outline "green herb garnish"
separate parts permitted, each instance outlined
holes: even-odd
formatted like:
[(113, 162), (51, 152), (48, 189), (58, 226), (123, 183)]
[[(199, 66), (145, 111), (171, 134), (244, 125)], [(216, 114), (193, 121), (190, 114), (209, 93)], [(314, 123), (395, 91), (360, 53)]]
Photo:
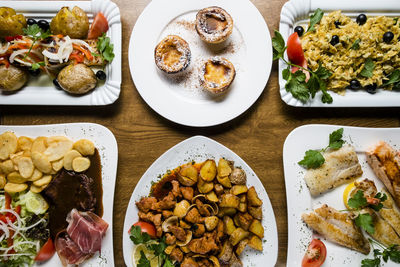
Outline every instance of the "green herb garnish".
[(36, 24), (32, 24), (34, 25), (29, 25), (28, 27), (23, 29), (24, 34), (32, 39), (33, 42), (32, 43), (29, 49), (27, 54), (25, 55), (24, 59), (28, 56), (29, 56), (32, 49), (36, 42), (39, 40), (45, 39), (51, 36), (50, 30), (44, 31)]
[(102, 36), (98, 38), (97, 49), (98, 49), (103, 60), (105, 60), (109, 62), (111, 62), (115, 56), (113, 52), (113, 48), (114, 48), (113, 44), (110, 43), (110, 38), (106, 36), (106, 35), (104, 32)]
[(310, 17), (310, 22), (309, 26), (307, 30), (307, 32), (314, 31), (315, 29), (315, 27), (314, 26), (319, 23), (322, 18), (324, 14), (324, 12), (319, 8), (317, 8), (315, 12)]
[(329, 135), (329, 144), (326, 148), (319, 150), (310, 150), (306, 151), (303, 160), (301, 160), (298, 164), (308, 169), (311, 168), (315, 169), (321, 166), (322, 166), (325, 161), (324, 156), (323, 158), (322, 152), (324, 152), (328, 149), (332, 149), (336, 150), (342, 147), (344, 143), (344, 140), (342, 140), (344, 128), (340, 128)]
[(359, 45), (361, 41), (360, 39), (356, 39), (353, 43), (351, 47), (350, 48), (350, 49), (357, 50), (361, 47)]
[(368, 213), (362, 213), (364, 214), (359, 214), (355, 219), (355, 223), (357, 226), (362, 228), (370, 234), (374, 234), (375, 232), (372, 216)]
[(130, 233), (130, 238), (133, 242), (135, 245), (144, 243), (148, 242), (151, 238), (150, 237), (147, 233), (142, 233), (141, 228), (140, 226), (132, 226)]
[(361, 261), (361, 266), (364, 267), (380, 267), (381, 259), (386, 263), (389, 259), (394, 262), (396, 263), (400, 263), (400, 252), (398, 249), (399, 245), (392, 245), (388, 247), (386, 247), (376, 241), (369, 239), (369, 241), (374, 248), (374, 244), (378, 245), (380, 247), (379, 249), (375, 249), (373, 250), (374, 258), (372, 259), (365, 259)]
[(34, 70), (38, 69), (42, 66), (45, 66), (45, 64), (42, 60), (41, 62), (32, 63), (31, 69)]
[(360, 73), (360, 75), (367, 78), (371, 78), (373, 75), (373, 71), (375, 67), (375, 65), (372, 59), (370, 58), (368, 58), (365, 62), (364, 67)]
[(388, 76), (389, 80), (385, 81), (382, 85), (382, 86), (386, 86), (400, 82), (400, 70), (395, 70)]
[(147, 258), (143, 251), (140, 251), (140, 254), (141, 256), (138, 262), (137, 267), (151, 267), (150, 262)]

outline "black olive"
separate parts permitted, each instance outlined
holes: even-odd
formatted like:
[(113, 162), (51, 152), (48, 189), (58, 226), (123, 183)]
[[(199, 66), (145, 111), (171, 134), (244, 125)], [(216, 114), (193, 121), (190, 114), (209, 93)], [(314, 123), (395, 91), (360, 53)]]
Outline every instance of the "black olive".
[(333, 35), (331, 40), (330, 43), (333, 47), (334, 46), (339, 43), (339, 36), (335, 35)]
[(367, 16), (365, 14), (361, 14), (357, 16), (356, 21), (359, 25), (361, 25), (365, 24), (367, 20)]
[(41, 71), (39, 70), (41, 69), (29, 69), (28, 71), (30, 74), (31, 75), (35, 77), (39, 75)]
[(361, 88), (361, 86), (360, 82), (356, 79), (352, 79), (350, 82), (350, 89), (356, 90)]
[(304, 28), (301, 26), (296, 26), (294, 29), (294, 32), (296, 32), (300, 38), (302, 36), (304, 32)]
[(339, 21), (335, 21), (334, 24), (336, 28), (340, 28), (338, 27), (341, 26), (341, 22)]
[(53, 79), (53, 83), (56, 88), (58, 89), (62, 89), (62, 88), (59, 83), (57, 79)]
[(49, 30), (50, 26), (48, 21), (44, 20), (39, 20), (37, 23), (40, 28), (45, 31)]
[(106, 79), (106, 75), (104, 71), (100, 70), (96, 72), (96, 75), (99, 80), (104, 80)]
[(34, 19), (30, 18), (28, 19), (27, 20), (27, 25), (32, 25), (37, 24), (37, 21)]
[(383, 37), (383, 41), (386, 43), (390, 43), (393, 39), (394, 38), (394, 34), (392, 32), (388, 31), (389, 32), (384, 33)]
[(371, 94), (375, 94), (376, 92), (377, 86), (378, 85), (374, 83), (374, 84), (367, 85), (365, 88), (367, 92)]

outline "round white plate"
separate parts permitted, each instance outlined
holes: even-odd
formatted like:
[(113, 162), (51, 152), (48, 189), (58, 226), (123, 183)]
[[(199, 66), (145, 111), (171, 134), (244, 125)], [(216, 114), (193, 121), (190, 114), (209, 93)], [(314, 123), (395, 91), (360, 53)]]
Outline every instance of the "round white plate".
[(125, 264), (129, 267), (133, 267), (132, 258), (133, 242), (130, 240), (128, 232), (132, 224), (138, 221), (138, 210), (135, 204), (143, 196), (147, 196), (150, 191), (151, 183), (159, 180), (159, 175), (163, 175), (169, 170), (173, 169), (187, 162), (195, 161), (196, 162), (201, 162), (211, 158), (217, 160), (222, 157), (234, 161), (235, 166), (239, 166), (247, 173), (247, 185), (255, 187), (258, 194), (263, 203), (262, 207), (263, 215), (262, 224), (264, 228), (263, 251), (259, 252), (249, 248), (245, 250), (240, 258), (243, 262), (243, 266), (261, 266), (265, 267), (274, 266), (277, 260), (278, 248), (277, 228), (274, 213), (268, 196), (260, 180), (251, 168), (235, 153), (219, 143), (206, 137), (200, 136), (195, 136), (176, 145), (167, 151), (156, 160), (148, 169), (141, 178), (135, 188), (130, 199), (126, 213), (123, 230), (123, 253)]
[[(270, 74), (272, 63), (272, 51), (271, 40), (267, 25), (256, 7), (248, 0), (167, 0), (153, 0), (145, 9), (138, 19), (131, 35), (129, 47), (129, 61), (131, 76), (139, 93), (151, 108), (164, 117), (179, 124), (198, 127), (217, 125), (228, 121), (238, 116), (248, 109), (257, 99), (265, 88)], [(194, 25), (196, 14), (200, 9), (211, 6), (220, 6), (233, 16), (234, 28), (232, 35), (222, 45), (208, 45), (201, 41), (196, 32)], [(179, 35), (188, 42), (192, 53), (191, 63), (182, 75), (169, 75), (164, 73), (157, 68), (154, 61), (154, 48), (161, 40), (169, 34)], [(213, 96), (201, 88), (198, 77), (199, 66), (206, 60), (213, 56), (224, 56), (234, 64), (237, 76), (227, 92), (221, 96)]]

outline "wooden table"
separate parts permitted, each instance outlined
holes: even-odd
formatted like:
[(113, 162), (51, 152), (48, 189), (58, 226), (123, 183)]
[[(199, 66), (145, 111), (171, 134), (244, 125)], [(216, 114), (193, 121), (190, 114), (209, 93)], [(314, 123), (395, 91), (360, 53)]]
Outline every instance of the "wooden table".
[[(104, 107), (20, 107), (4, 106), (0, 107), (0, 123), (6, 125), (25, 125), (74, 122), (90, 122), (102, 124), (113, 132), (118, 142), (119, 160), (114, 203), (114, 230), (113, 228), (115, 265), (124, 266), (122, 251), (122, 233), (125, 213), (131, 194), (138, 180), (155, 159), (172, 146), (189, 137), (200, 134), (211, 138), (230, 148), (246, 161), (261, 179), (270, 197), (277, 221), (279, 244), (279, 253), (277, 266), (285, 266), (287, 250), (287, 211), (282, 158), (282, 149), (285, 138), (293, 129), (301, 125), (315, 123), (373, 127), (400, 127), (400, 109), (393, 108), (321, 109), (305, 109), (288, 107), (279, 97), (277, 63), (273, 64), (271, 76), (264, 92), (253, 106), (241, 116), (226, 124), (210, 128), (192, 128), (181, 126), (164, 119), (153, 111), (140, 97), (131, 79), (128, 67), (128, 47), (130, 35), (136, 20), (150, 0), (113, 0), (120, 8), (123, 27), (122, 90), (120, 97), (113, 105)], [(264, 17), (271, 33), (278, 28), (281, 8), (286, 0), (252, 0)]]

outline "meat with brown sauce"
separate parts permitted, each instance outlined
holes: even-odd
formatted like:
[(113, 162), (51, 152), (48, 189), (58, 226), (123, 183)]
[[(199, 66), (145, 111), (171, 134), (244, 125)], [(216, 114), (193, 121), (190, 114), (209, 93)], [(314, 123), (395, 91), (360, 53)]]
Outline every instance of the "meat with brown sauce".
[(198, 208), (199, 213), (203, 216), (206, 217), (210, 216), (211, 214), (210, 212), (204, 204), (198, 199), (197, 198), (195, 202)]
[(154, 197), (142, 197), (139, 201), (135, 203), (138, 209), (141, 211), (146, 213), (150, 211), (155, 203), (157, 203), (157, 199)]
[(181, 192), (183, 197), (184, 198), (189, 201), (192, 201), (194, 193), (194, 191), (192, 187), (182, 187), (184, 186), (180, 187)]
[(180, 185), (178, 181), (177, 180), (173, 180), (171, 181), (172, 187), (172, 194), (173, 194), (175, 198), (182, 197), (182, 195), (180, 189)]
[(172, 251), (170, 255), (170, 259), (171, 259), (178, 262), (182, 262), (184, 256), (182, 251), (177, 247), (175, 247)]
[(168, 210), (163, 210), (162, 213), (162, 215), (165, 219), (170, 217), (173, 216), (173, 212)]
[(204, 218), (202, 218), (197, 208), (192, 208), (187, 214), (185, 218), (186, 221), (190, 223), (200, 223), (204, 222)]
[(181, 265), (181, 267), (199, 267), (199, 264), (191, 257), (185, 257)]
[(181, 241), (185, 241), (186, 239), (186, 233), (184, 229), (178, 226), (171, 225), (171, 226), (168, 227), (168, 228), (173, 234), (176, 238), (177, 239)]
[(161, 219), (162, 215), (160, 214), (154, 214), (151, 212), (145, 213), (140, 211), (139, 210), (138, 215), (141, 220), (153, 223), (156, 228), (156, 233), (157, 237), (161, 237), (163, 232), (161, 227), (162, 223)]
[(201, 238), (196, 239), (192, 239), (188, 245), (188, 248), (194, 253), (199, 254), (203, 254), (203, 255), (213, 250), (218, 250), (218, 246), (215, 242), (216, 238), (216, 232), (212, 232), (214, 233), (205, 233), (203, 237)]
[(166, 239), (165, 241), (167, 245), (171, 245), (175, 244), (176, 240), (176, 237), (173, 235), (169, 233), (166, 233), (165, 237)]
[(156, 210), (159, 211), (171, 209), (175, 207), (176, 203), (175, 198), (172, 192), (168, 192), (170, 193), (160, 201), (154, 204), (152, 208), (152, 210)]

